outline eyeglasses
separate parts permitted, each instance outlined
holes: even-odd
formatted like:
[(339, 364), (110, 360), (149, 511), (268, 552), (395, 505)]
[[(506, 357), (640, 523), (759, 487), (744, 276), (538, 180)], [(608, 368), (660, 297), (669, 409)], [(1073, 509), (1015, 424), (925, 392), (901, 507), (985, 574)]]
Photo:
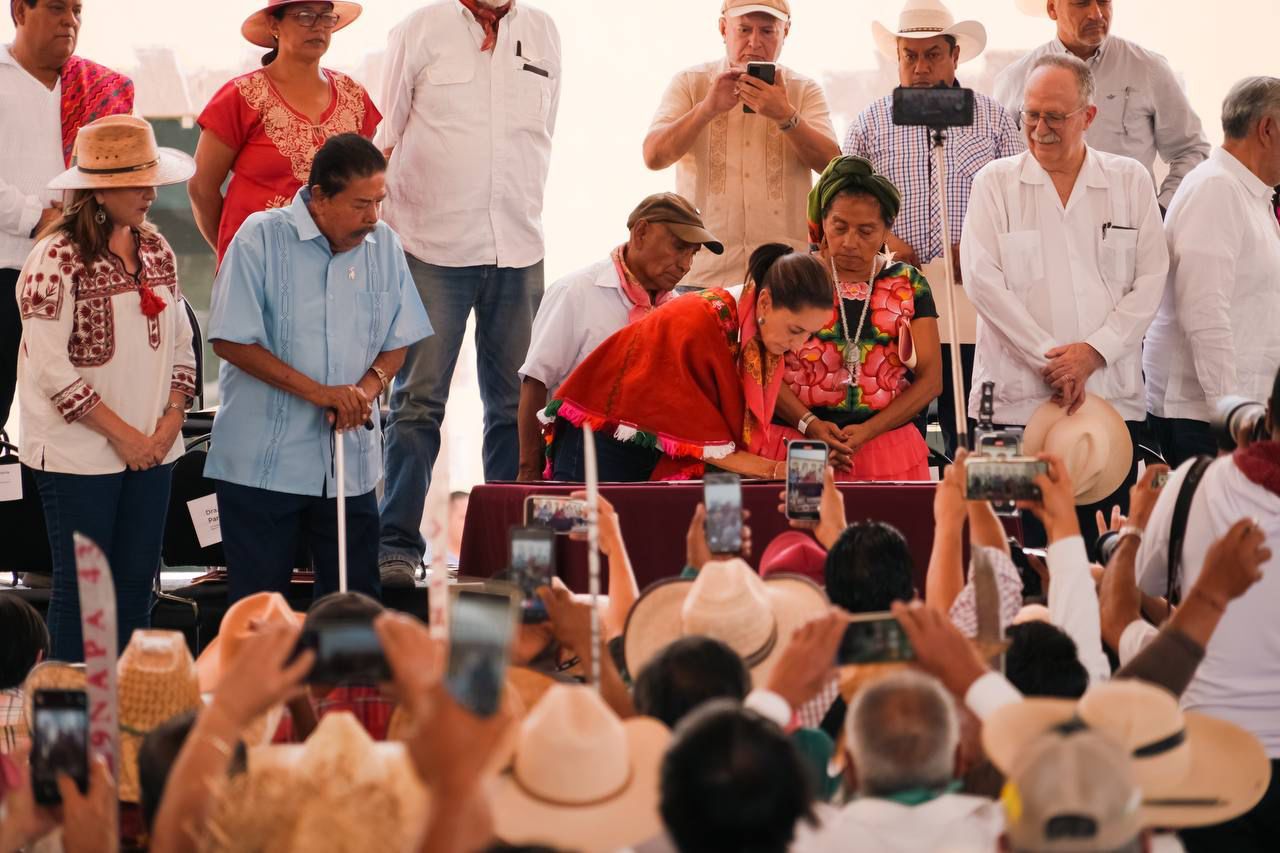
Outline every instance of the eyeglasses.
[(289, 13), (301, 27), (311, 29), (318, 25), (323, 29), (334, 29), (340, 21), (340, 15), (331, 12), (319, 13), (307, 10)]
[(1056, 130), (1068, 119), (1086, 110), (1088, 105), (1066, 114), (1049, 112), (1043, 113), (1036, 111), (1021, 110), (1020, 114), (1024, 127), (1034, 127), (1042, 121), (1051, 129)]

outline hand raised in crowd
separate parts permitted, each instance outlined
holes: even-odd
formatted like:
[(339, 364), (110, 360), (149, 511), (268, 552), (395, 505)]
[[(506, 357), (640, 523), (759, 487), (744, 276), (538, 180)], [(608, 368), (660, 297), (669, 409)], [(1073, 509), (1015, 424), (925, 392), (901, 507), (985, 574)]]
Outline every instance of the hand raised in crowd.
[(1220, 610), (1224, 610), (1229, 602), (1241, 596), (1262, 577), (1260, 566), (1271, 559), (1273, 552), (1267, 547), (1265, 532), (1251, 519), (1246, 518), (1238, 521), (1208, 549), (1202, 571), (1192, 592), (1203, 596)]
[(818, 695), (834, 676), (836, 653), (849, 621), (849, 614), (833, 606), (825, 615), (815, 618), (799, 628), (792, 636), (768, 678), (765, 687), (785, 699), (792, 709), (797, 709)]
[(742, 547), (737, 554), (713, 554), (707, 541), (705, 528), (706, 514), (705, 506), (700, 502), (696, 508), (686, 535), (686, 564), (699, 571), (705, 564), (713, 559), (739, 556), (749, 558), (752, 551), (752, 536), (748, 523), (750, 512), (744, 509), (741, 539)]
[(711, 87), (708, 91), (702, 102), (713, 116), (725, 113), (737, 106), (739, 102), (738, 87), (739, 78), (745, 76), (742, 71), (732, 69), (717, 75)]
[(82, 795), (74, 781), (64, 774), (58, 774), (57, 785), (62, 799), (63, 825), (62, 848), (67, 853), (95, 853), (118, 849), (119, 843), (117, 791), (113, 778), (103, 756), (94, 756), (90, 763), (88, 792)]
[[(607, 557), (612, 557), (621, 553), (624, 546), (617, 512), (611, 503), (602, 496), (598, 494), (598, 550)], [(584, 489), (570, 494), (570, 499), (586, 501), (588, 495)], [(574, 541), (587, 541), (587, 533), (574, 531), (569, 538)]]
[(1047, 384), (1061, 395), (1060, 403), (1067, 407), (1069, 415), (1075, 413), (1084, 402), (1086, 382), (1093, 372), (1105, 366), (1105, 359), (1088, 343), (1073, 343), (1051, 349), (1044, 355), (1050, 362), (1042, 371), (1042, 376)]
[(241, 731), (259, 716), (278, 704), (286, 702), (303, 689), (303, 681), (313, 665), (315, 654), (310, 648), (292, 658), (301, 631), (297, 625), (271, 624), (256, 628), (244, 642), (239, 653), (226, 669), (208, 709), (221, 714)]
[(1044, 525), (1050, 543), (1073, 536), (1081, 535), (1078, 518), (1075, 511), (1075, 498), (1074, 487), (1063, 460), (1055, 455), (1041, 453), (1036, 458), (1048, 464), (1048, 473), (1039, 475), (1032, 481), (1041, 490), (1041, 501), (1018, 501), (1018, 508), (1028, 510)]
[[(591, 604), (578, 600), (559, 578), (552, 578), (551, 585), (538, 588), (537, 594), (546, 609), (553, 634), (560, 645), (585, 662), (589, 662), (593, 651), (591, 645)], [(604, 640), (603, 624), (601, 630), (601, 640)]]
[[(790, 527), (797, 529), (813, 530), (814, 538), (829, 551), (848, 525), (843, 495), (836, 485), (833, 468), (829, 465), (824, 472), (824, 482), (820, 508), (820, 518), (816, 521), (801, 519), (789, 519)], [(779, 513), (785, 515), (786, 511), (786, 490), (779, 492)]]
[(339, 431), (354, 429), (363, 425), (370, 418), (372, 411), (371, 401), (361, 388), (355, 385), (320, 386), (312, 402), (321, 408), (329, 410), (329, 421), (334, 423)]
[(823, 441), (828, 445), (830, 456), (830, 464), (841, 470), (851, 471), (853, 456), (856, 451), (856, 446), (849, 444), (842, 430), (831, 422), (818, 419), (811, 422), (805, 434), (807, 439)]
[(953, 464), (946, 467), (941, 480), (935, 490), (933, 506), (935, 524), (949, 522), (953, 524), (961, 524), (967, 519), (968, 503), (966, 495), (966, 480), (965, 467), (968, 451), (961, 447), (957, 452)]
[(1139, 480), (1130, 490), (1130, 512), (1128, 516), (1123, 515), (1118, 505), (1113, 507), (1108, 521), (1100, 509), (1096, 514), (1096, 520), (1099, 536), (1111, 531), (1117, 531), (1128, 524), (1144, 531), (1163, 488), (1155, 485), (1155, 481), (1160, 475), (1169, 473), (1169, 466), (1161, 464), (1148, 466)]
[(445, 644), (432, 638), (428, 627), (419, 620), (409, 615), (388, 610), (378, 615), (373, 624), (393, 677), (398, 701), (414, 714), (421, 708), (430, 692), (438, 683), (444, 670)]
[(775, 83), (770, 84), (744, 73), (738, 78), (737, 85), (741, 101), (763, 117), (779, 123), (789, 121), (795, 114), (796, 110), (789, 100), (785, 84), (785, 70), (780, 66), (775, 66)]
[(30, 746), (24, 743), (8, 755), (0, 755), (0, 765), (11, 761), (11, 767), (3, 768), (7, 774), (14, 773), (17, 778), (7, 782), (8, 791), (0, 800), (3, 804), (4, 819), (0, 821), (0, 853), (23, 849), (52, 832), (60, 823), (55, 809), (39, 806), (35, 801), (31, 777), (29, 759)]
[(971, 685), (989, 670), (980, 652), (955, 626), (947, 615), (917, 600), (910, 603), (894, 602), (890, 609), (908, 637), (918, 666), (936, 677), (961, 701)]

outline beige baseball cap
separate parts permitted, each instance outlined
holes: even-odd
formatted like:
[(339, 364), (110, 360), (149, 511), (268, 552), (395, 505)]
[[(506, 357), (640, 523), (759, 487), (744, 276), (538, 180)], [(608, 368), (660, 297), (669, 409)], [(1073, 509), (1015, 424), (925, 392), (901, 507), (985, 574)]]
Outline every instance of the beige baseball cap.
[(763, 13), (771, 15), (783, 21), (789, 21), (791, 16), (790, 6), (788, 0), (734, 0), (725, 0), (722, 7), (721, 14), (726, 17), (735, 17), (755, 13)]
[(724, 250), (723, 244), (705, 227), (700, 213), (695, 206), (683, 197), (675, 193), (668, 192), (650, 195), (639, 204), (628, 217), (627, 228), (631, 228), (640, 221), (664, 224), (680, 239), (687, 243), (700, 244), (719, 256)]

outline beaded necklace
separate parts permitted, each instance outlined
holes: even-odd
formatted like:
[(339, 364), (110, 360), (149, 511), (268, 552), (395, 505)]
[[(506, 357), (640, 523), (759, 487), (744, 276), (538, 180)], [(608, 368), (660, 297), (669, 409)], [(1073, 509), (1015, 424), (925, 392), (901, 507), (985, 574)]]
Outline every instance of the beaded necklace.
[(857, 327), (851, 338), (849, 334), (850, 327), (843, 298), (840, 292), (840, 278), (832, 257), (830, 261), (833, 280), (835, 284), (835, 295), (846, 339), (843, 358), (846, 369), (852, 376), (851, 384), (855, 387), (859, 387), (862, 367), (860, 340), (871, 300), (871, 291), (877, 276), (892, 260), (892, 253), (886, 252), (876, 256), (873, 262), (872, 272), (867, 282), (868, 292), (863, 304)]

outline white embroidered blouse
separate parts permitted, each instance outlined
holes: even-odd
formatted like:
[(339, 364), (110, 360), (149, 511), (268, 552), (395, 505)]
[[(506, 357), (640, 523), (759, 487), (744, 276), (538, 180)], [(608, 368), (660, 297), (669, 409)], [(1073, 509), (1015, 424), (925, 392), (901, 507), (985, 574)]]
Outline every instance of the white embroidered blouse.
[[(139, 274), (136, 280), (113, 254), (86, 263), (66, 234), (53, 234), (37, 243), (21, 271), (16, 288), (23, 328), (18, 365), (22, 462), (37, 470), (90, 475), (118, 473), (127, 467), (105, 436), (79, 421), (103, 402), (123, 420), (146, 435), (153, 433), (173, 389), (194, 397), (196, 380), (192, 330), (181, 304), (174, 252), (160, 234), (138, 234)], [(141, 310), (141, 288), (146, 286), (165, 303), (165, 309), (152, 318)], [(180, 436), (163, 461), (172, 462), (182, 453)]]

